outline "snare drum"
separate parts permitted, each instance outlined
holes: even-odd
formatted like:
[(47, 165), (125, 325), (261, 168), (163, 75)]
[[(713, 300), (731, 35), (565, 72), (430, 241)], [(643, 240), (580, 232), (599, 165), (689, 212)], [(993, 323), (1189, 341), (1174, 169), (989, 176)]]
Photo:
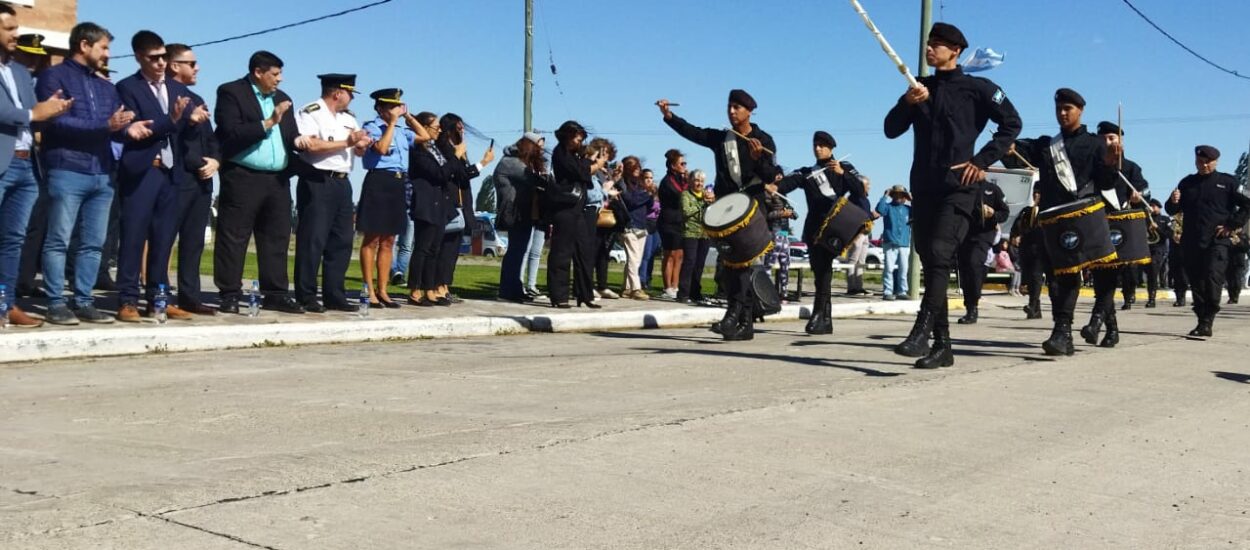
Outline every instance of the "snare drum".
[(1094, 264), (1110, 262), (1117, 259), (1116, 248), (1112, 245), (1104, 201), (1099, 198), (1087, 198), (1081, 200), (1056, 206), (1041, 212), (1037, 216), (1043, 235), (1044, 246), (1055, 274), (1074, 274)]
[(1109, 228), (1109, 238), (1116, 251), (1117, 257), (1113, 262), (1095, 264), (1090, 267), (1097, 268), (1112, 268), (1127, 265), (1144, 265), (1152, 262), (1148, 240), (1147, 213), (1140, 209), (1128, 209), (1119, 211), (1110, 212), (1106, 215)]
[(746, 268), (773, 248), (773, 240), (759, 202), (744, 193), (735, 193), (720, 198), (706, 209), (703, 219), (704, 230), (708, 237), (717, 241), (721, 261), (726, 267), (738, 269)]
[(816, 235), (817, 245), (824, 247), (838, 256), (842, 255), (852, 243), (857, 235), (872, 225), (871, 216), (861, 208), (850, 202), (847, 196), (843, 196), (836, 202), (834, 206), (826, 216)]

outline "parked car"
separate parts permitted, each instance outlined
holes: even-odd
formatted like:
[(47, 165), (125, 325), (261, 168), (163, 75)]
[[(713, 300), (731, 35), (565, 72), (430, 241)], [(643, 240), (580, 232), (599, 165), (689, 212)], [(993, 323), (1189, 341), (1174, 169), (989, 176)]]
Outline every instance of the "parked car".
[(624, 263), (626, 260), (626, 253), (619, 241), (614, 243), (613, 247), (610, 251), (609, 258), (610, 263)]
[(508, 238), (496, 231), (494, 224), (494, 214), (488, 213), (477, 213), (476, 222), (472, 232), (468, 232), (463, 235), (459, 252), (462, 255), (475, 255), (474, 241), (480, 241), (480, 255), (487, 257), (501, 257), (507, 252)]
[(793, 235), (789, 235), (790, 245), (789, 252), (791, 259), (798, 259), (805, 260), (809, 258), (809, 252), (807, 244), (798, 237)]

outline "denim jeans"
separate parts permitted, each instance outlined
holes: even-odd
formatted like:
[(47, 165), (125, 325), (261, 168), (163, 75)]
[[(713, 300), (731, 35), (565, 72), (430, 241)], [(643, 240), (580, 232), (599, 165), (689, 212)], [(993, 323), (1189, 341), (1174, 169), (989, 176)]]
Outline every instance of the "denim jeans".
[(4, 285), (9, 307), (14, 303), (22, 248), (27, 232), (27, 225), (39, 192), (30, 160), (13, 158), (7, 170), (0, 174), (0, 285)]
[(393, 262), (391, 268), (391, 274), (398, 273), (402, 273), (408, 268), (412, 253), (414, 234), (414, 226), (411, 218), (407, 218), (405, 231), (399, 235), (395, 242), (393, 254)]
[(93, 306), (92, 290), (95, 284), (101, 257), (101, 250), (107, 233), (109, 212), (115, 191), (113, 182), (108, 174), (88, 174), (59, 169), (48, 171), (49, 215), (48, 229), (42, 254), (46, 289), (50, 306), (64, 305), (66, 301), (64, 297), (66, 264), (70, 238), (81, 215), (80, 240), (74, 259), (74, 293), (75, 307)]
[(525, 288), (536, 289), (537, 287), (538, 274), (540, 269), (542, 252), (546, 239), (546, 226), (535, 226), (531, 233), (528, 246), (527, 254), (524, 260), (525, 265), (524, 270), (526, 277), (524, 281)]
[(651, 288), (652, 275), (655, 262), (655, 256), (661, 251), (661, 240), (658, 232), (649, 232), (645, 246), (639, 273), (643, 290)]
[(884, 295), (906, 295), (908, 291), (908, 271), (910, 255), (910, 248), (891, 244), (883, 244), (884, 254), (883, 289)]
[(508, 299), (521, 299), (524, 295), (524, 288), (522, 278), (522, 271), (523, 265), (529, 253), (529, 243), (534, 232), (531, 223), (516, 223), (508, 232), (509, 240), (507, 249), (503, 257), (500, 273), (498, 296)]

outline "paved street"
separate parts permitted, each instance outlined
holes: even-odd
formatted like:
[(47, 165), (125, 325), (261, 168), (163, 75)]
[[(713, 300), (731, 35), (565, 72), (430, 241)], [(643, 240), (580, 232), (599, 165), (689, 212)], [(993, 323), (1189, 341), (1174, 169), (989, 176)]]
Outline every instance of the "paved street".
[(808, 337), (799, 323), (765, 323), (754, 342), (724, 343), (703, 329), (541, 335), (195, 353), (0, 366), (0, 549), (39, 549), (778, 548), (1250, 548), (1250, 306), (1228, 307), (1209, 342), (1182, 337), (1194, 324), (1187, 308), (1122, 311), (1123, 344), (1111, 352), (1079, 343), (1077, 356), (1052, 362), (1040, 353), (1049, 322), (1024, 320), (1016, 299), (999, 296), (983, 306), (980, 325), (953, 327), (958, 364), (939, 371), (916, 371), (888, 349), (909, 330), (911, 318), (879, 317), (837, 321), (834, 336)]

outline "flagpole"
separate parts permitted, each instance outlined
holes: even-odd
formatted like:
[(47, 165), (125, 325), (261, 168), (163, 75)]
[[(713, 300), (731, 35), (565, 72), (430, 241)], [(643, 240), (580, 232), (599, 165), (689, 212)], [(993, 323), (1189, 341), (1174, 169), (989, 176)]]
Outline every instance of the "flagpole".
[[(931, 25), (931, 0), (921, 0), (921, 16), (919, 50), (919, 60), (918, 67), (920, 76), (927, 76), (929, 72), (929, 67), (927, 63), (926, 52), (927, 39)], [(920, 296), (920, 260), (915, 247), (916, 241), (916, 236), (913, 230), (909, 259), (909, 269), (907, 274), (908, 284), (908, 299), (917, 300)]]

